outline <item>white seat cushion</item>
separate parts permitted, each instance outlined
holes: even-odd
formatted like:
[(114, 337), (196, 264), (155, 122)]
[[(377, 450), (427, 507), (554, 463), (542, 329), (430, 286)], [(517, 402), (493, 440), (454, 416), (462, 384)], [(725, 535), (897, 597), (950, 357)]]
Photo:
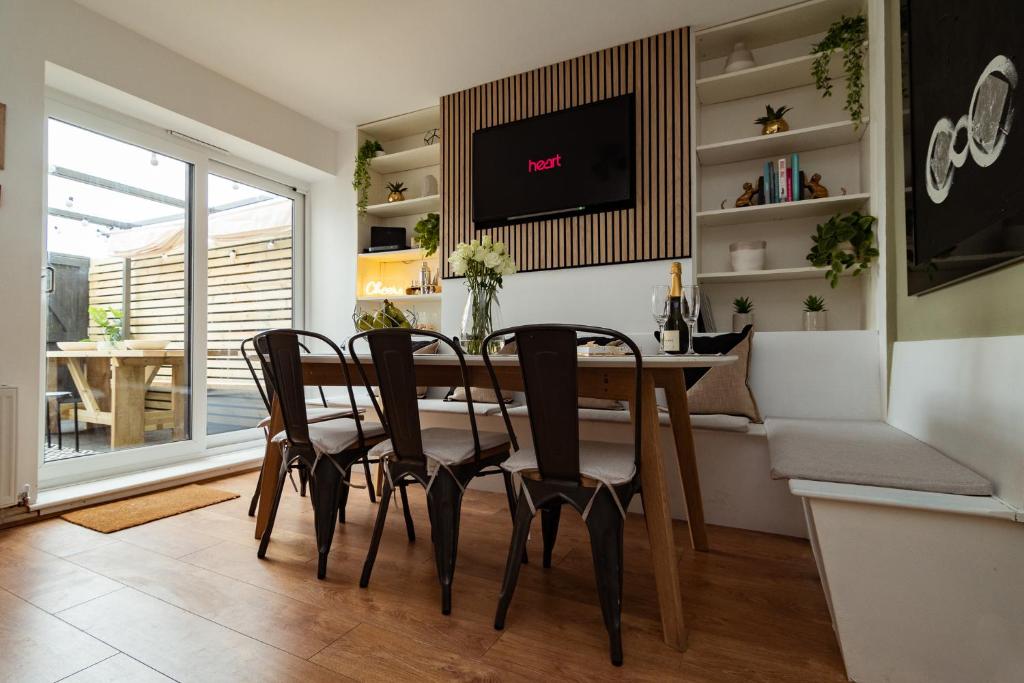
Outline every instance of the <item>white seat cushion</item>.
[[(581, 441), (579, 453), (580, 463), (580, 474), (613, 486), (627, 483), (632, 480), (636, 473), (635, 460), (635, 447), (631, 444), (589, 441)], [(509, 472), (519, 472), (538, 469), (536, 454), (531, 448), (524, 448), (514, 454), (501, 465)]]
[[(421, 431), (422, 446), (426, 457), (448, 466), (459, 464), (472, 458), (476, 454), (471, 430), (443, 428), (428, 428)], [(481, 450), (485, 451), (509, 443), (509, 438), (505, 433), (480, 431), (478, 434)], [(370, 457), (390, 457), (394, 452), (389, 438), (375, 446), (370, 452)]]
[[(468, 403), (464, 401), (447, 401), (441, 398), (423, 398), (418, 401), (420, 411), (446, 413), (455, 413), (468, 414)], [(497, 405), (474, 401), (473, 407), (475, 415), (485, 415), (490, 413), (491, 409), (500, 410)]]
[(772, 477), (778, 479), (803, 479), (953, 494), (987, 496), (992, 495), (992, 484), (985, 478), (924, 443), (883, 422), (871, 421), (793, 419), (771, 418), (766, 423)]
[[(308, 425), (310, 440), (315, 450), (321, 454), (338, 454), (358, 443), (358, 434), (355, 420), (345, 419), (318, 423), (313, 423)], [(379, 423), (361, 422), (364, 438), (376, 437), (383, 434), (383, 429)], [(286, 432), (282, 431), (274, 436), (273, 442), (278, 443), (286, 439)]]
[[(728, 415), (691, 415), (691, 424), (693, 429), (699, 429), (745, 433), (749, 431), (750, 421), (747, 417)], [(578, 411), (580, 421), (598, 421), (622, 423), (627, 423), (631, 421), (629, 410), (615, 410), (587, 409), (583, 408)], [(508, 412), (509, 416), (528, 416), (528, 411), (525, 405), (509, 407)], [(659, 424), (664, 425), (670, 424), (669, 414), (659, 407)], [(496, 406), (487, 414), (492, 415), (500, 415), (500, 408)]]

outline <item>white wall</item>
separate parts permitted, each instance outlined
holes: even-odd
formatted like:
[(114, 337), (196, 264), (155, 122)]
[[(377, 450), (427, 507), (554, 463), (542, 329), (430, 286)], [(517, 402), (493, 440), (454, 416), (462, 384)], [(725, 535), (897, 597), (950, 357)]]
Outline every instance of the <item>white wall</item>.
[[(339, 158), (351, 158), (351, 150), (338, 150), (339, 134), (121, 27), (68, 0), (3, 0), (0, 4), (0, 100), (7, 105), (6, 164), (0, 175), (3, 190), (0, 208), (0, 291), (3, 297), (6, 324), (0, 327), (0, 383), (19, 387), (17, 484), (36, 482), (35, 470), (42, 436), (42, 365), (43, 325), (40, 275), (44, 260), (44, 223), (46, 170), (44, 97), (48, 62), (92, 79), (210, 130), (215, 129), (299, 162), (315, 177), (327, 178), (336, 171)], [(317, 183), (310, 204), (326, 207), (350, 201), (345, 170), (341, 181)], [(327, 229), (344, 232), (349, 225), (345, 218), (354, 214), (350, 207), (340, 205)], [(322, 231), (317, 237), (319, 247), (330, 241)], [(352, 292), (351, 282), (340, 283), (339, 291)], [(351, 254), (349, 247), (339, 244), (339, 254)]]
[[(669, 283), (669, 261), (648, 262), (520, 273), (507, 277), (499, 299), (501, 307), (501, 324), (505, 326), (547, 322), (572, 323), (609, 327), (630, 335), (646, 350), (652, 349), (654, 344), (653, 332), (656, 328), (650, 309), (651, 286)], [(463, 278), (443, 280), (442, 305), (442, 333), (458, 336), (467, 295)], [(691, 259), (682, 259), (685, 284), (692, 281)], [(731, 321), (726, 321), (725, 326), (731, 326)]]

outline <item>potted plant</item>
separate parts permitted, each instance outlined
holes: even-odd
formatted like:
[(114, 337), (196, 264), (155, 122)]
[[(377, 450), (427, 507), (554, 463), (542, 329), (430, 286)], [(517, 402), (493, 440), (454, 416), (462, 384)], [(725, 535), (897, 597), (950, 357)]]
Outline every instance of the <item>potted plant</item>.
[(387, 196), (387, 202), (391, 203), (405, 200), (404, 193), (407, 189), (403, 182), (388, 182), (386, 186), (389, 193)]
[(753, 325), (753, 311), (754, 305), (749, 297), (737, 297), (733, 302), (734, 312), (732, 318), (732, 324), (733, 332), (740, 332), (748, 325)]
[(104, 349), (116, 348), (123, 339), (123, 312), (110, 306), (88, 306), (88, 313), (94, 324), (103, 330), (104, 340), (97, 343), (97, 348)]
[(429, 257), (436, 253), (439, 241), (439, 213), (428, 213), (425, 217), (421, 218), (416, 224), (414, 228), (414, 240), (418, 246), (424, 250), (424, 256)]
[(355, 160), (352, 185), (357, 193), (357, 208), (360, 215), (365, 213), (368, 202), (368, 194), (371, 184), (370, 169), (372, 160), (378, 153), (383, 151), (381, 144), (376, 140), (367, 140), (359, 147)]
[(503, 285), (503, 277), (516, 272), (516, 265), (502, 242), (493, 242), (489, 236), (484, 236), (482, 240), (458, 244), (448, 260), (455, 275), (465, 277), (468, 294), (461, 325), (461, 343), (469, 354), (481, 353), (483, 339), (497, 327), (496, 320), (499, 313), (497, 294)]
[(846, 102), (843, 107), (849, 114), (856, 128), (863, 122), (864, 51), (867, 35), (867, 18), (862, 14), (852, 17), (843, 16), (831, 25), (823, 39), (812, 47), (811, 54), (816, 55), (812, 65), (812, 75), (815, 81), (816, 88), (822, 92), (822, 97), (830, 97), (832, 93), (832, 80), (830, 74), (831, 57), (837, 49), (843, 50), (843, 67), (847, 90)]
[(755, 119), (755, 124), (762, 126), (762, 135), (766, 135), (789, 131), (789, 125), (783, 118), (785, 114), (792, 110), (792, 107), (786, 106), (782, 106), (777, 109), (773, 109), (772, 105), (766, 105), (766, 115)]
[(803, 302), (804, 311), (803, 314), (803, 325), (805, 331), (822, 331), (827, 329), (827, 311), (824, 298), (816, 295), (808, 295)]
[(825, 274), (832, 288), (837, 287), (840, 275), (847, 269), (854, 268), (853, 275), (858, 275), (869, 268), (872, 260), (879, 255), (878, 249), (873, 246), (873, 226), (877, 219), (870, 215), (863, 215), (856, 211), (846, 215), (838, 214), (832, 217), (824, 224), (819, 224), (816, 228), (816, 234), (812, 236), (813, 246), (806, 258), (813, 266), (828, 268)]

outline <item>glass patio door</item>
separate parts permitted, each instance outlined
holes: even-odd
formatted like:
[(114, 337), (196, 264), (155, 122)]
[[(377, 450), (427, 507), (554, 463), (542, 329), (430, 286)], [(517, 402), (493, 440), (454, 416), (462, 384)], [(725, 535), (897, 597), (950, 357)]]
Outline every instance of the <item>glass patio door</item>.
[(48, 147), (46, 383), (46, 429), (43, 464), (82, 458), (97, 458), (132, 449), (184, 441), (191, 439), (191, 393), (190, 371), (192, 163), (52, 118), (48, 119)]

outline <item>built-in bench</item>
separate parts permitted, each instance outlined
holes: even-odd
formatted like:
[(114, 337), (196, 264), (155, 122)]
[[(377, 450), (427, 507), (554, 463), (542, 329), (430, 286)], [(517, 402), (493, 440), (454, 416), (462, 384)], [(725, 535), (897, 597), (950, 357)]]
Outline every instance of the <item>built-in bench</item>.
[(1024, 666), (1021, 630), (1024, 601), (1024, 515), (1024, 425), (1017, 392), (1024, 373), (1024, 337), (896, 343), (887, 421), (769, 419), (766, 423), (773, 476), (788, 478), (791, 491), (803, 501), (813, 549), (850, 679), (858, 681), (1018, 681)]

